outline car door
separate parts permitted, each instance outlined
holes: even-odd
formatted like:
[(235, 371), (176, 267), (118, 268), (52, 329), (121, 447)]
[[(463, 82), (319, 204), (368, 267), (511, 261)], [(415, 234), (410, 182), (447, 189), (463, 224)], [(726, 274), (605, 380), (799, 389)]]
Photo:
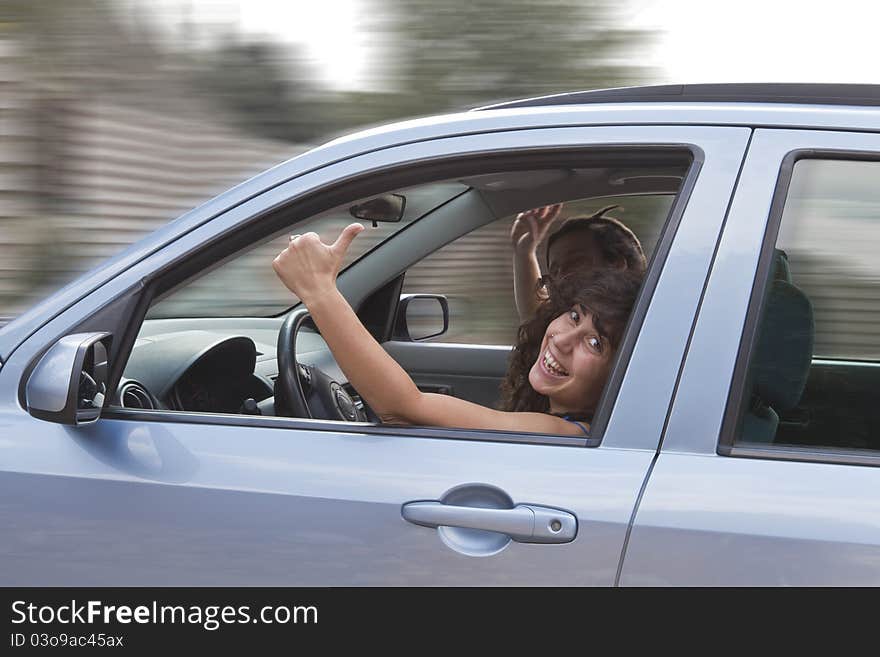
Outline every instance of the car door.
[[(637, 513), (620, 580), (623, 585), (877, 585), (880, 581), (880, 450), (876, 401), (880, 344), (877, 311), (878, 279), (876, 249), (880, 242), (880, 134), (824, 131), (756, 129), (715, 260), (683, 370), (660, 453)], [(758, 394), (768, 373), (776, 385), (793, 383), (794, 393), (789, 400), (771, 390), (760, 394), (775, 399), (765, 405)], [(805, 337), (806, 368), (788, 364), (789, 351)], [(792, 303), (774, 316), (771, 305), (781, 289)], [(762, 435), (757, 415), (777, 426)]]
[[(747, 128), (620, 126), (514, 130), (414, 141), (402, 130), (407, 143), (341, 159), (333, 148), (322, 166), (307, 156), (300, 174), (179, 233), (173, 241), (152, 240), (155, 250), (131, 256), (128, 266), (63, 308), (45, 309), (47, 320), (10, 353), (0, 372), (0, 424), (3, 428), (0, 520), (8, 529), (0, 540), (4, 557), (3, 584), (106, 585), (435, 585), (613, 585), (633, 510), (655, 454), (709, 261), (750, 133)], [(116, 337), (129, 331), (143, 284), (270, 208), (315, 190), (342, 185), (355, 174), (439, 158), (445, 161), (506, 151), (670, 144), (691, 149), (695, 164), (662, 237), (606, 395), (604, 416), (591, 438), (356, 425), (251, 416), (116, 410), (88, 426), (64, 426), (31, 418), (21, 406), (20, 391), (35, 358), (58, 338), (78, 327), (113, 327)], [(509, 509), (522, 504), (564, 519), (573, 541), (511, 542), (511, 514), (467, 521), (449, 518), (450, 507)], [(382, 282), (340, 277), (340, 287), (349, 298), (363, 298)], [(438, 503), (445, 505), (434, 529), (423, 525)], [(408, 505), (433, 501), (428, 510)]]

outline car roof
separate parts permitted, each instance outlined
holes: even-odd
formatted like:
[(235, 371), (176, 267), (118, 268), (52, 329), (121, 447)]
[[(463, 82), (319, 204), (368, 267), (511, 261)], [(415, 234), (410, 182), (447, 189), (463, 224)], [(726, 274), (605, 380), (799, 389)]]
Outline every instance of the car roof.
[(602, 103), (655, 102), (725, 102), (772, 103), (863, 106), (880, 106), (880, 85), (858, 84), (847, 84), (743, 83), (717, 84), (662, 85), (615, 88), (573, 92), (501, 102), (476, 108), (474, 111), (517, 108)]

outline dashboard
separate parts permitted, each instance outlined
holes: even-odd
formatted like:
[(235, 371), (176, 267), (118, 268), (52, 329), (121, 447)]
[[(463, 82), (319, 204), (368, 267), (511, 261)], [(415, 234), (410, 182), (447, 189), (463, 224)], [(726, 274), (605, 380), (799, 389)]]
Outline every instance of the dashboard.
[[(145, 321), (128, 361), (113, 404), (126, 408), (221, 413), (246, 413), (274, 415), (274, 382), (278, 374), (276, 342), (281, 320), (270, 319), (199, 319)], [(303, 328), (298, 337), (298, 359), (303, 363), (317, 367), (345, 387), (351, 389), (320, 335)]]
[(177, 380), (168, 396), (168, 402), (173, 410), (231, 413), (243, 412), (245, 400), (252, 397), (257, 403), (273, 395), (272, 383), (254, 374), (257, 353), (255, 344), (250, 338), (243, 336), (234, 336), (219, 341), (197, 357)]

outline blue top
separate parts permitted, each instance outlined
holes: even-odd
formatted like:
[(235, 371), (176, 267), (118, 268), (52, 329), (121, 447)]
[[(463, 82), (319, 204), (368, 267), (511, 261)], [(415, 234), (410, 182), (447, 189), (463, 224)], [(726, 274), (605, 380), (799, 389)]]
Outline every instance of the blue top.
[(580, 427), (586, 436), (590, 436), (589, 428), (582, 423), (573, 419), (568, 415), (562, 415), (562, 419), (573, 423)]

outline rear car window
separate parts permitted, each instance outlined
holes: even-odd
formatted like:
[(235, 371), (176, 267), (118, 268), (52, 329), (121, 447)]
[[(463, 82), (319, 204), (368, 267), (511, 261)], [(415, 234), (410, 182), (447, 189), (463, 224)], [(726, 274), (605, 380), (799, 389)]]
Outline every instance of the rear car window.
[(880, 162), (832, 159), (802, 159), (795, 162), (769, 270), (756, 289), (764, 289), (757, 329), (753, 340), (746, 386), (737, 432), (737, 442), (750, 445), (803, 446), (825, 450), (880, 450), (880, 406), (875, 402), (880, 385), (880, 223)]

